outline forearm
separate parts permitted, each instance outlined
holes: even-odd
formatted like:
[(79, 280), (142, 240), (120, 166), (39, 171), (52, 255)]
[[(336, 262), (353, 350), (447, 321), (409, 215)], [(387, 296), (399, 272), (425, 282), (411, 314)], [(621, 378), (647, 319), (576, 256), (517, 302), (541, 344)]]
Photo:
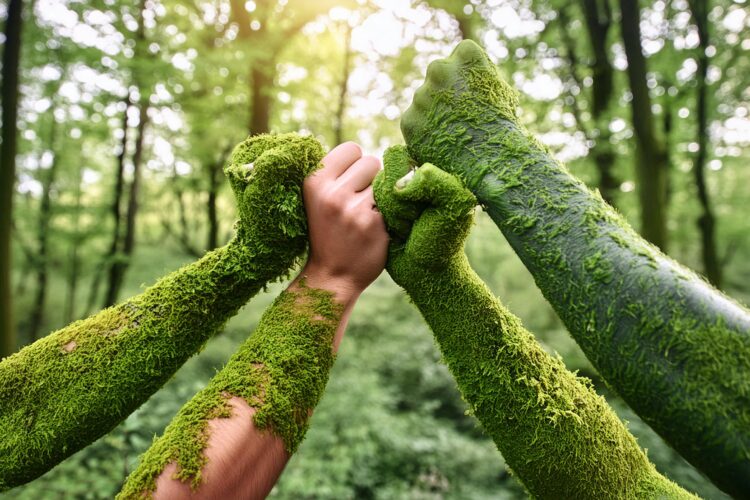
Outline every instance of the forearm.
[(251, 244), (235, 240), (228, 245), (165, 277), (142, 294), (51, 334), (0, 363), (0, 486), (8, 488), (33, 480), (67, 457), (108, 432), (159, 389), (188, 358), (197, 352), (250, 297), (257, 293), (267, 281), (283, 273), (294, 260), (296, 250), (280, 250), (275, 266), (268, 265), (271, 256), (253, 253)]
[[(146, 492), (160, 498), (168, 498), (171, 492), (192, 490), (200, 497), (225, 496), (237, 487), (260, 498), (270, 490), (286, 462), (304, 437), (312, 410), (322, 395), (335, 356), (333, 346), (338, 332), (342, 332), (356, 295), (313, 287), (321, 284), (314, 276), (310, 285), (301, 278), (280, 295), (264, 315), (257, 329), (233, 356), (223, 370), (212, 379), (208, 386), (183, 407), (164, 433), (143, 456), (140, 464), (127, 480), (119, 498), (135, 498)], [(228, 475), (221, 464), (233, 464)]]
[(433, 330), (444, 359), (472, 411), (495, 442), (509, 465), (534, 497), (544, 498), (652, 498), (665, 495), (669, 498), (693, 498), (689, 494), (658, 474), (620, 420), (586, 382), (566, 370), (561, 360), (546, 353), (515, 317), (496, 300), (462, 257), (445, 271), (408, 278), (404, 287)]
[(477, 197), (534, 277), (535, 281), (600, 374), (640, 416), (685, 457), (729, 493), (746, 498), (750, 493), (750, 412), (750, 313), (641, 238), (616, 211), (574, 177), (519, 123), (515, 113), (517, 93), (496, 74), (495, 67), (475, 44), (463, 42), (450, 57), (429, 67), (426, 84), (416, 93), (413, 106), (403, 115), (402, 128), (412, 156), (420, 162), (432, 162), (460, 176)]

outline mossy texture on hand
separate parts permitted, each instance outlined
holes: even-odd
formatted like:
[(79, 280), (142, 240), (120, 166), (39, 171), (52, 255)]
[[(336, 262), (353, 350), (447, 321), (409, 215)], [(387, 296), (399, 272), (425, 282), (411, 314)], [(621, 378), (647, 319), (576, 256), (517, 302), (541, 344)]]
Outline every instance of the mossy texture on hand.
[(385, 171), (376, 178), (375, 197), (392, 237), (387, 269), (394, 280), (405, 289), (432, 329), (443, 356), (471, 410), (498, 447), (506, 461), (533, 497), (542, 498), (617, 499), (696, 498), (659, 474), (622, 423), (600, 395), (596, 394), (588, 380), (577, 377), (566, 369), (560, 358), (547, 354), (515, 316), (506, 310), (470, 267), (463, 251), (463, 244), (471, 225), (475, 198), (456, 178), (430, 165), (420, 167), (409, 182), (399, 181), (414, 167), (403, 147), (396, 147), (385, 153)]
[(417, 92), (401, 123), (411, 156), (420, 162), (431, 162), (459, 176), (486, 209), (534, 277), (537, 284), (603, 378), (664, 439), (726, 492), (741, 498), (750, 498), (750, 313), (642, 239), (596, 192), (591, 192), (562, 166), (515, 120), (516, 94), (502, 79), (482, 49), (472, 42), (462, 42), (448, 59), (431, 63), (425, 85)]
[(25, 483), (39, 476), (67, 457), (107, 433), (158, 390), (189, 357), (199, 351), (210, 337), (222, 328), (226, 321), (269, 281), (285, 275), (305, 250), (307, 226), (301, 192), (303, 179), (320, 165), (324, 149), (313, 139), (290, 134), (276, 136), (266, 135), (250, 138), (237, 146), (226, 169), (237, 199), (240, 217), (235, 238), (226, 246), (206, 254), (202, 259), (167, 276), (138, 296), (53, 333), (0, 362), (0, 491)]
[(334, 301), (331, 293), (306, 287), (303, 282), (297, 289), (283, 292), (264, 314), (257, 329), (209, 384), (183, 407), (164, 432), (142, 457), (139, 465), (127, 480), (118, 498), (140, 498), (153, 495), (156, 480), (168, 464), (175, 462), (178, 468), (174, 479), (189, 483), (194, 490), (201, 485), (201, 470), (208, 463), (204, 454), (209, 437), (207, 430), (210, 419), (231, 417), (231, 397), (240, 397), (257, 410), (252, 420), (258, 429), (267, 430), (282, 438), (289, 453), (293, 453), (301, 442), (307, 429), (310, 412), (316, 405), (324, 390), (334, 359), (332, 341), (343, 312), (343, 307)]

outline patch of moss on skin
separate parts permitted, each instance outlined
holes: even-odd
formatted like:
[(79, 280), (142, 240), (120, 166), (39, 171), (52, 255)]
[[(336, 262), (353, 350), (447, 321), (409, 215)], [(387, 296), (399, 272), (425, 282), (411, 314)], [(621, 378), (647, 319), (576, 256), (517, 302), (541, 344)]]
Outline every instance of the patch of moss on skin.
[(431, 165), (420, 167), (409, 184), (399, 189), (397, 181), (413, 167), (403, 147), (396, 147), (385, 153), (385, 169), (375, 181), (375, 197), (392, 237), (387, 269), (392, 278), (405, 289), (432, 329), (443, 356), (472, 412), (498, 447), (506, 461), (533, 497), (548, 498), (604, 499), (697, 498), (659, 474), (622, 423), (601, 396), (597, 395), (587, 379), (579, 378), (566, 369), (560, 358), (547, 354), (515, 316), (505, 309), (470, 267), (463, 250), (463, 243), (470, 229), (475, 199), (455, 178)]
[(304, 177), (319, 167), (324, 151), (315, 139), (289, 134), (276, 136), (266, 135), (249, 138), (236, 148), (226, 169), (236, 196), (240, 217), (235, 238), (226, 246), (208, 253), (201, 259), (163, 278), (140, 295), (53, 333), (0, 362), (0, 491), (20, 485), (39, 476), (67, 457), (107, 433), (158, 390), (188, 358), (200, 350), (209, 338), (221, 329), (227, 320), (268, 282), (285, 275), (305, 251), (307, 227), (301, 191)]
[(331, 293), (307, 287), (302, 282), (295, 291), (291, 289), (282, 293), (264, 314), (256, 330), (208, 385), (183, 407), (164, 432), (142, 457), (139, 465), (127, 480), (118, 499), (151, 497), (155, 489), (155, 481), (169, 463), (176, 463), (177, 471), (174, 478), (189, 484), (195, 490), (201, 485), (201, 471), (207, 462), (204, 452), (209, 438), (207, 431), (209, 419), (231, 417), (231, 397), (240, 397), (257, 410), (252, 420), (258, 429), (267, 430), (282, 438), (290, 455), (295, 452), (307, 429), (311, 410), (316, 406), (322, 394), (335, 358), (332, 349), (332, 341), (343, 312), (343, 306), (335, 302)]
[(476, 43), (461, 42), (449, 58), (430, 64), (425, 85), (416, 92), (414, 102), (404, 115), (401, 124), (410, 155), (419, 162), (431, 162), (460, 177), (483, 205), (534, 277), (536, 282), (602, 377), (671, 445), (727, 493), (750, 499), (750, 312), (715, 289), (641, 238), (618, 213), (565, 169), (516, 121), (517, 96)]

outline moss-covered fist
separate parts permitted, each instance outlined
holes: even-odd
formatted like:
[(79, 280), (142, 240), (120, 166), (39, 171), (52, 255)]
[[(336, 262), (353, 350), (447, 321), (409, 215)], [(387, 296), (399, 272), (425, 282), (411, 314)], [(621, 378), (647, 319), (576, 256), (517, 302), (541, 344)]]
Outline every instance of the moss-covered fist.
[(306, 244), (307, 224), (302, 195), (302, 187), (305, 177), (320, 167), (324, 152), (323, 148), (315, 138), (291, 134), (264, 134), (250, 137), (236, 146), (224, 170), (236, 196), (239, 218), (237, 231), (240, 238), (251, 244), (260, 252), (272, 252), (278, 250), (279, 245), (302, 247)]
[(442, 270), (462, 253), (463, 245), (471, 227), (476, 199), (461, 183), (458, 179), (428, 163), (415, 169), (404, 147), (398, 146), (387, 150), (384, 160), (384, 169), (375, 180), (374, 188), (376, 201), (392, 236), (388, 266), (389, 273), (400, 285), (417, 271), (425, 270), (433, 272)]
[(500, 77), (495, 66), (480, 46), (468, 39), (459, 44), (448, 58), (434, 61), (429, 65), (425, 82), (416, 92), (412, 104), (402, 116), (401, 128), (408, 147), (409, 154), (420, 163), (431, 162), (462, 178), (471, 190), (478, 184), (484, 169), (476, 161), (475, 147), (485, 140), (488, 124), (496, 124), (498, 120), (515, 121), (518, 102), (518, 93)]

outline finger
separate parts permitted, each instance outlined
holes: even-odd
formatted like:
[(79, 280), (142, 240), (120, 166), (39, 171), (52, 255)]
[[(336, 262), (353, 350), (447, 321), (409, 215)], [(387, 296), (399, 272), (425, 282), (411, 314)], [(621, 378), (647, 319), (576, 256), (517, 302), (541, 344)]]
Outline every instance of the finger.
[(399, 199), (415, 202), (427, 203), (435, 207), (443, 207), (456, 216), (468, 213), (476, 206), (476, 200), (473, 194), (463, 186), (458, 178), (430, 164), (426, 164), (421, 167), (408, 173), (396, 182), (395, 189), (395, 196)]
[(372, 184), (366, 188), (355, 195), (351, 205), (359, 209), (376, 211), (376, 203), (374, 197), (373, 188)]
[(348, 142), (340, 145), (333, 149), (322, 161), (324, 168), (317, 174), (322, 177), (337, 178), (358, 160), (362, 157), (362, 151), (360, 146), (353, 142)]
[(392, 187), (396, 182), (399, 179), (416, 166), (408, 155), (406, 147), (401, 145), (389, 147), (385, 152), (383, 161), (384, 167), (384, 182)]
[(364, 156), (358, 160), (337, 179), (337, 184), (344, 186), (355, 192), (359, 192), (371, 185), (373, 180), (381, 168), (380, 160), (372, 156)]

